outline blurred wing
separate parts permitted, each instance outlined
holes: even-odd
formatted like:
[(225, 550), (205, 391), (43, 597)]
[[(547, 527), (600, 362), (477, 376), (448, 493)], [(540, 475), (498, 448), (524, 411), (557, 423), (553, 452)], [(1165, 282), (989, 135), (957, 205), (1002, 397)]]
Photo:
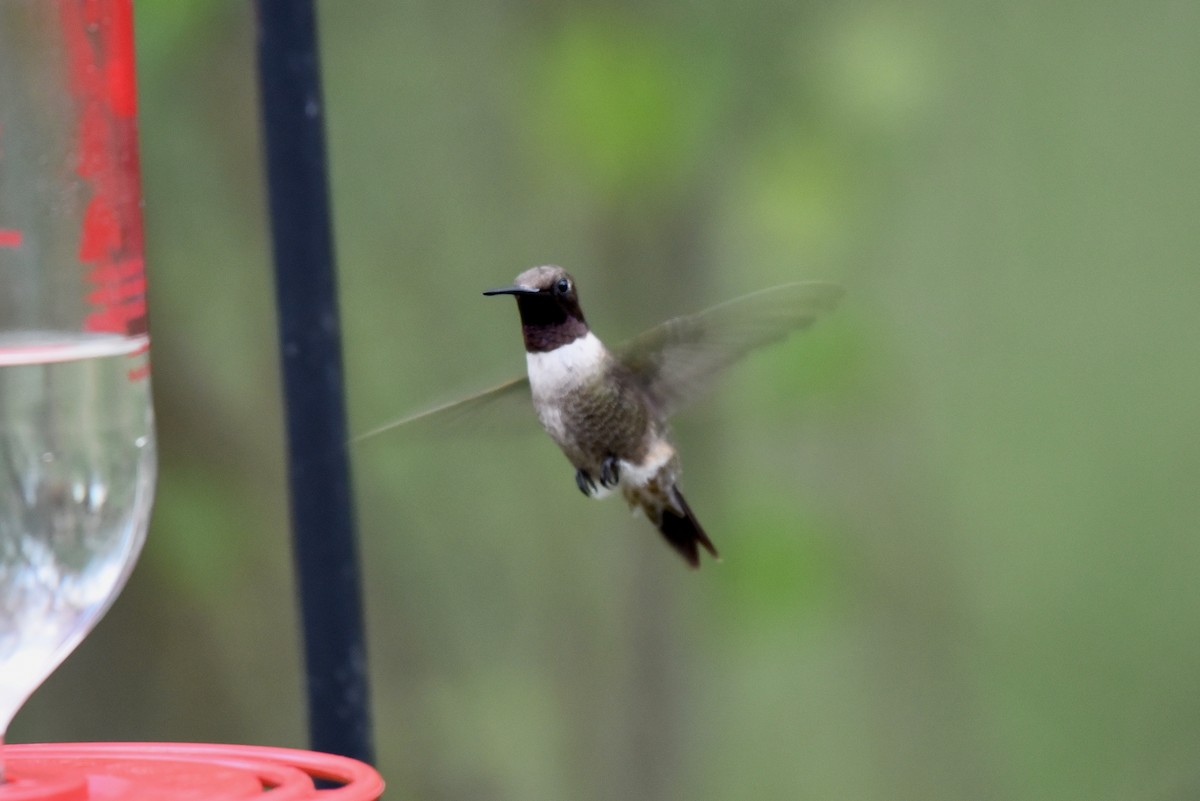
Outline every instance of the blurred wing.
[[(633, 373), (661, 414), (670, 416), (703, 392), (719, 372), (754, 349), (781, 339), (793, 331), (805, 329), (819, 316), (833, 308), (844, 292), (839, 285), (809, 281), (778, 286), (737, 298), (693, 315), (676, 318), (647, 331), (617, 348), (614, 352)], [(477, 394), (381, 425), (352, 438), (352, 444), (404, 427), (406, 434), (460, 433), (474, 422), (491, 430), (512, 430), (533, 419), (528, 379), (524, 375)]]
[(659, 413), (669, 417), (706, 390), (718, 373), (756, 348), (781, 340), (791, 333), (809, 327), (818, 317), (834, 308), (845, 291), (839, 285), (821, 282), (799, 282), (772, 287), (737, 298), (692, 315), (675, 318), (640, 335), (616, 349), (617, 356), (633, 372)]
[(406, 427), (406, 433), (422, 434), (442, 430), (453, 430), (473, 419), (482, 411), (488, 410), (487, 419), (490, 427), (508, 428), (506, 418), (511, 418), (514, 425), (519, 425), (518, 420), (522, 416), (527, 421), (533, 420), (528, 378), (523, 376), (466, 398), (443, 404), (428, 410), (389, 422), (354, 437), (349, 441), (353, 444), (402, 427)]

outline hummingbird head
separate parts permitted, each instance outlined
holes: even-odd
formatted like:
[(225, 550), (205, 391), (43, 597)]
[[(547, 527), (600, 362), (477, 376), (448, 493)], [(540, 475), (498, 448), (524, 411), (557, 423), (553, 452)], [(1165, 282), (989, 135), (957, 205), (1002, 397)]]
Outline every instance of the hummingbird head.
[(579, 304), (574, 280), (562, 267), (547, 265), (532, 268), (518, 275), (513, 285), (484, 291), (487, 296), (506, 294), (515, 296), (522, 322), (524, 340), (527, 352), (547, 352), (572, 342), (588, 333), (588, 328)]

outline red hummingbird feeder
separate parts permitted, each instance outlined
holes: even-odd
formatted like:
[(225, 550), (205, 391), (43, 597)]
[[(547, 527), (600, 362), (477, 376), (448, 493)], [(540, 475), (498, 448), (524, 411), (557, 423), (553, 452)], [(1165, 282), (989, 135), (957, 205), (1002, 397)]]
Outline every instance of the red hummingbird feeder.
[(156, 472), (155, 441), (151, 397), (137, 139), (132, 0), (0, 0), (0, 381), (0, 445), (13, 485), (0, 509), (0, 801), (216, 801), (256, 798), (267, 793), (275, 800), (319, 798), (364, 801), (378, 798), (384, 786), (379, 774), (365, 763), (342, 756), (270, 747), (164, 743), (2, 744), (7, 724), (28, 696), (91, 630), (123, 586), (139, 554), (147, 526)]
[[(268, 796), (273, 801), (298, 801), (302, 799), (324, 799), (328, 801), (375, 801), (383, 791), (383, 781), (375, 770), (360, 761), (329, 754), (271, 747), (173, 743), (75, 743), (14, 745), (6, 746), (7, 782), (0, 787), (2, 801), (241, 801)], [(316, 783), (338, 785), (318, 789)]]

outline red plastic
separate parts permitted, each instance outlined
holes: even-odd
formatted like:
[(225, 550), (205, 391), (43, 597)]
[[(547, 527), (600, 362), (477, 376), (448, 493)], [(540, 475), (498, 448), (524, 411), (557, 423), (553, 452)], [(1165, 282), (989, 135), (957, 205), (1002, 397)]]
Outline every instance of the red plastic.
[[(2, 746), (7, 782), (0, 785), (0, 801), (241, 801), (269, 795), (270, 801), (317, 799), (321, 801), (376, 801), (385, 787), (379, 774), (366, 764), (340, 756), (290, 749), (254, 746), (172, 743), (84, 743), (80, 744), (26, 744)], [(313, 779), (336, 783), (336, 787), (317, 789)]]
[(94, 289), (86, 298), (93, 309), (84, 322), (85, 330), (134, 336), (146, 333), (146, 305), (143, 257), (144, 239), (140, 199), (140, 174), (136, 127), (136, 92), (132, 0), (67, 0), (58, 4), (68, 77), (68, 88), (77, 105), (77, 161), (74, 172), (91, 190), (83, 216), (78, 256), (81, 263), (93, 266), (86, 276)]

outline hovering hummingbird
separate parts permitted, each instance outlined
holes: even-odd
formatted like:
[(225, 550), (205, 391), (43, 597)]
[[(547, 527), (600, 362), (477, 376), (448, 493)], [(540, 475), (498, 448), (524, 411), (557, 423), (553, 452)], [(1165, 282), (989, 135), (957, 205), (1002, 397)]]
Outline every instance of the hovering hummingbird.
[(575, 483), (584, 495), (602, 499), (618, 489), (631, 508), (641, 510), (667, 541), (692, 567), (699, 567), (701, 547), (715, 558), (718, 553), (679, 489), (680, 459), (670, 437), (668, 419), (703, 390), (715, 375), (753, 349), (809, 326), (820, 314), (831, 309), (842, 295), (841, 286), (819, 282), (792, 283), (750, 294), (693, 315), (671, 319), (610, 352), (591, 331), (582, 312), (574, 279), (560, 266), (538, 266), (519, 274), (512, 285), (485, 291), (483, 295), (514, 295), (521, 319), (528, 374), (480, 394), (380, 427), (361, 436), (358, 440), (416, 420), (467, 412), (501, 398), (530, 393), (538, 420), (575, 468)]
[[(698, 521), (679, 488), (680, 459), (668, 433), (668, 418), (689, 386), (660, 358), (666, 354), (664, 346), (625, 353), (624, 359), (613, 355), (590, 330), (579, 303), (576, 281), (559, 266), (539, 266), (521, 273), (511, 286), (485, 291), (484, 295), (515, 295), (521, 320), (532, 400), (539, 422), (576, 469), (575, 482), (585, 496), (601, 498), (618, 489), (632, 509), (641, 509), (670, 545), (693, 567), (699, 566), (699, 546), (716, 558), (717, 550)], [(677, 320), (674, 337), (667, 328), (664, 345), (698, 341), (696, 336), (681, 335), (688, 324)], [(832, 289), (827, 286), (817, 293), (832, 302)], [(801, 325), (811, 319), (811, 311), (794, 322)]]

